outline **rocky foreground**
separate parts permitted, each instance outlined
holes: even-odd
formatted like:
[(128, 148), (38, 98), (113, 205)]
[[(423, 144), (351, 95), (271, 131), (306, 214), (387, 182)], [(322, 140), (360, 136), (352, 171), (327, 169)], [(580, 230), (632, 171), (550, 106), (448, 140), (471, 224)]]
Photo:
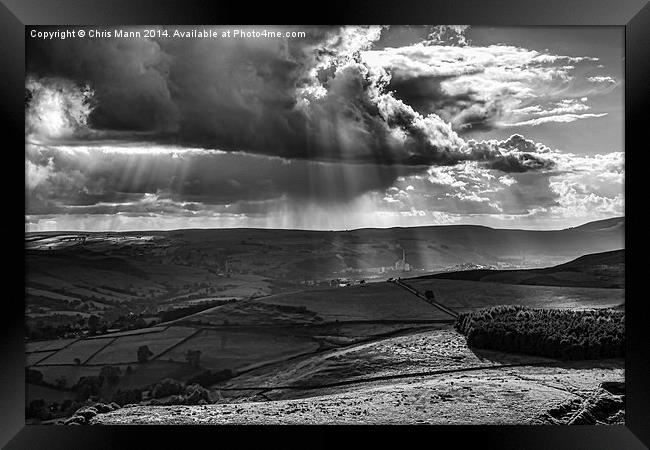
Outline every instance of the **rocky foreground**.
[(417, 423), (440, 424), (619, 424), (624, 422), (624, 386), (622, 369), (562, 370), (548, 370), (530, 366), (504, 369), (489, 369), (434, 377), (416, 378), (398, 382), (381, 382), (352, 387), (344, 391), (304, 393), (312, 396), (296, 399), (269, 401), (255, 401), (189, 406), (130, 406), (114, 410), (87, 414), (83, 423), (112, 425), (117, 424), (410, 424)]

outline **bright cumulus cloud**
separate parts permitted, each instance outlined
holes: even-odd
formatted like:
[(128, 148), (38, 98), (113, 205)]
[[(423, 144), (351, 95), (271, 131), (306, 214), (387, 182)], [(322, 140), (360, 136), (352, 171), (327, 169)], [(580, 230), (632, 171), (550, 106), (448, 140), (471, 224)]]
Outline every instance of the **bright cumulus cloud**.
[[(610, 114), (597, 100), (620, 94), (621, 79), (604, 73), (598, 54), (564, 54), (507, 44), (474, 44), (467, 26), (423, 27), (418, 41), (389, 45), (399, 27), (309, 27), (308, 37), (301, 40), (102, 40), (35, 42), (28, 50), (25, 121), (26, 225), (27, 230), (88, 230), (217, 227), (265, 227), (318, 229), (339, 229), (457, 223), (486, 223), (494, 226), (563, 227), (594, 219), (623, 214), (624, 149), (606, 148), (583, 155), (527, 137), (524, 131), (572, 126), (575, 122), (594, 123)], [(476, 140), (465, 135), (474, 129), (495, 137)]]

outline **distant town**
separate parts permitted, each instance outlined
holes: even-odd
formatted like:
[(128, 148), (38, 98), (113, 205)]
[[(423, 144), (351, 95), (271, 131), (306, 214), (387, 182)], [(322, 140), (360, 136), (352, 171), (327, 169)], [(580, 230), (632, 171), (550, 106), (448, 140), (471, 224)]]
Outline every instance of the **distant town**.
[[(468, 262), (457, 264), (440, 269), (426, 268), (421, 268), (415, 267), (406, 260), (406, 251), (402, 248), (402, 258), (397, 260), (393, 265), (385, 266), (362, 268), (358, 268), (348, 267), (335, 273), (347, 274), (349, 276), (328, 280), (303, 280), (301, 284), (307, 286), (322, 286), (345, 287), (362, 284), (375, 281), (384, 281), (386, 277), (398, 277), (405, 273), (411, 276), (417, 276), (413, 272), (417, 272), (418, 275), (448, 272), (452, 272), (487, 269), (489, 270), (510, 269), (517, 269), (522, 267), (519, 265), (504, 263), (499, 263), (492, 265), (479, 264)], [(350, 274), (365, 276), (365, 278), (359, 278), (349, 277)]]

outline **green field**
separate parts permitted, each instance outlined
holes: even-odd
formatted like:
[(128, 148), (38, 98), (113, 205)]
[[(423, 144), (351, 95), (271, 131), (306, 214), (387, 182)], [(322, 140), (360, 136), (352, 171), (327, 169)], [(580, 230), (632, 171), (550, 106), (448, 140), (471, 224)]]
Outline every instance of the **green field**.
[(61, 349), (67, 345), (77, 340), (78, 339), (59, 339), (55, 340), (39, 341), (30, 342), (26, 343), (25, 348), (26, 353), (35, 352), (57, 350)]
[(303, 324), (313, 324), (322, 321), (314, 312), (296, 308), (282, 309), (276, 305), (264, 303), (257, 300), (243, 300), (215, 307), (179, 320), (177, 323), (191, 323), (214, 326), (229, 325), (262, 326), (290, 325)]
[(148, 333), (141, 335), (131, 335), (118, 338), (107, 347), (101, 351), (89, 360), (88, 364), (117, 364), (138, 363), (137, 352), (139, 346), (147, 345), (155, 358), (161, 353), (196, 332), (196, 329), (185, 327), (170, 327), (165, 330), (155, 333)]
[(42, 352), (38, 352), (26, 353), (26, 366), (31, 366), (38, 363), (38, 362), (47, 358), (57, 352), (55, 351), (44, 351)]
[(405, 321), (414, 320), (447, 320), (452, 319), (449, 315), (431, 306), (399, 287), (389, 283), (367, 283), (369, 284), (340, 288), (331, 288), (315, 289), (301, 292), (275, 295), (257, 300), (269, 304), (302, 306), (315, 313), (326, 321), (364, 321), (397, 320)]
[(93, 354), (112, 341), (112, 338), (102, 338), (104, 339), (80, 340), (57, 352), (40, 363), (38, 365), (69, 364), (75, 364), (75, 359), (79, 359), (82, 364), (93, 355)]
[(242, 332), (219, 330), (202, 330), (198, 335), (194, 336), (165, 355), (163, 359), (167, 360), (171, 358), (175, 361), (184, 361), (187, 350), (201, 350), (200, 362), (203, 367), (214, 370), (230, 369), (234, 371), (244, 369), (249, 366), (260, 364), (270, 361), (279, 360), (297, 355), (315, 351), (319, 346), (317, 342), (309, 338), (276, 333)]
[(436, 279), (412, 279), (404, 281), (421, 292), (432, 290), (437, 301), (446, 306), (459, 311), (463, 311), (499, 305), (519, 305), (540, 308), (576, 308), (580, 309), (612, 307), (625, 303), (624, 289), (542, 286), (514, 285), (509, 284), (475, 281)]

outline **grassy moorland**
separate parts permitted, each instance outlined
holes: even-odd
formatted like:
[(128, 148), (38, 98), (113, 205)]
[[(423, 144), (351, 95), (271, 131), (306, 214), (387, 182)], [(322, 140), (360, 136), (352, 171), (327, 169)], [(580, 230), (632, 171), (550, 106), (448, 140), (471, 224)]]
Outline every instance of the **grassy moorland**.
[[(392, 283), (379, 282), (345, 287), (301, 286), (302, 277), (313, 277), (319, 260), (324, 270), (381, 263), (380, 253), (393, 260), (398, 246), (413, 245), (413, 259), (457, 253), (441, 259), (441, 265), (471, 258), (492, 258), (492, 244), (476, 244), (485, 237), (498, 239), (502, 230), (435, 227), (406, 231), (400, 229), (342, 233), (282, 232), (275, 242), (273, 230), (191, 230), (179, 232), (89, 234), (83, 244), (71, 244), (56, 233), (30, 243), (32, 261), (27, 314), (34, 331), (53, 332), (52, 339), (31, 340), (26, 344), (27, 414), (31, 421), (72, 417), (81, 424), (98, 414), (98, 423), (193, 423), (198, 404), (207, 423), (407, 423), (411, 421), (450, 423), (477, 423), (485, 416), (508, 423), (529, 422), (551, 408), (590, 395), (602, 382), (623, 381), (623, 361), (614, 353), (596, 353), (587, 345), (584, 356), (596, 355), (594, 360), (560, 361), (561, 355), (512, 353), (522, 349), (481, 349), (453, 326), (455, 318)], [(624, 303), (624, 290), (610, 287), (539, 285), (511, 279), (505, 281), (425, 278), (406, 281), (420, 291), (433, 290), (437, 301), (460, 312), (501, 305), (574, 311), (613, 307)], [(620, 222), (610, 221), (595, 228), (554, 231), (548, 236), (519, 232), (507, 235), (514, 247), (538, 248), (568, 232), (576, 241), (560, 258), (585, 247), (617, 245)], [(47, 325), (52, 316), (76, 329), (68, 334), (36, 325), (39, 320)], [(170, 417), (165, 405), (185, 405), (188, 416)], [(74, 414), (78, 409), (101, 403), (93, 412)], [(604, 265), (592, 258), (585, 262), (583, 273), (590, 272), (589, 264)], [(468, 248), (482, 248), (481, 255), (462, 253)]]
[(625, 289), (603, 288), (524, 285), (469, 280), (429, 278), (431, 279), (406, 279), (407, 284), (422, 292), (429, 290), (433, 291), (436, 300), (442, 304), (457, 311), (471, 311), (477, 309), (503, 305), (521, 305), (534, 308), (573, 309), (603, 308), (619, 306), (625, 302)]

